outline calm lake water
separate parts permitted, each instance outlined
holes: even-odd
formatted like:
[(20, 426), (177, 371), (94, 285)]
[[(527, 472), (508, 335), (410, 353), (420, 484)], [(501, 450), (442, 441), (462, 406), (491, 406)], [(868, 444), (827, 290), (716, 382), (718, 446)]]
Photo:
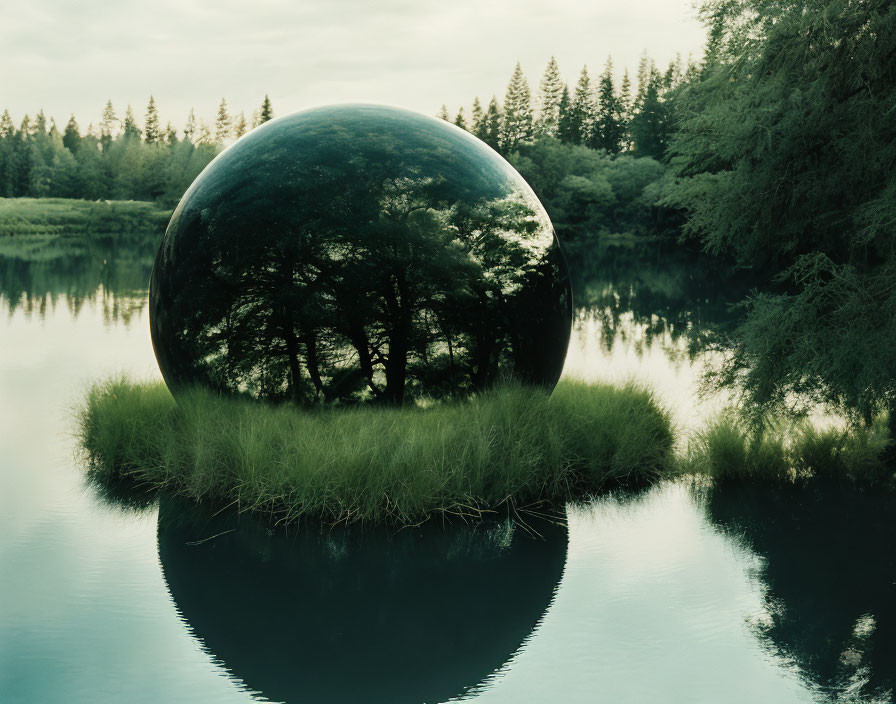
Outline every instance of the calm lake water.
[[(633, 495), (612, 495), (567, 511), (567, 526), (533, 524), (541, 538), (506, 523), (443, 531), (273, 534), (253, 520), (205, 516), (167, 497), (145, 508), (89, 485), (76, 455), (73, 410), (91, 381), (117, 371), (158, 379), (148, 332), (145, 291), (154, 245), (123, 240), (117, 243), (0, 249), (0, 702), (437, 702), (464, 698), (483, 702), (746, 702), (893, 701), (896, 672), (896, 513), (890, 499), (835, 487), (790, 490), (718, 489), (668, 482)], [(685, 435), (726, 402), (723, 397), (697, 398), (700, 373), (712, 354), (695, 350), (700, 326), (725, 321), (724, 286), (705, 277), (699, 266), (619, 243), (601, 250), (587, 266), (573, 256), (578, 309), (566, 374), (595, 379), (637, 379), (652, 384)]]

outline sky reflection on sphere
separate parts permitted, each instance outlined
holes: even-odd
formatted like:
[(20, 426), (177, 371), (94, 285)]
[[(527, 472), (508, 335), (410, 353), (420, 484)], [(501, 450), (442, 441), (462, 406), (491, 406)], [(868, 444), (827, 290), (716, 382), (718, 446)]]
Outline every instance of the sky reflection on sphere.
[(196, 383), (227, 392), (302, 403), (372, 401), (396, 403), (467, 395), (511, 378), (552, 389), (562, 371), (571, 325), (571, 296), (565, 263), (546, 212), (521, 176), (501, 157), (470, 134), (443, 121), (396, 108), (365, 105), (321, 107), (280, 118), (259, 127), (217, 157), (186, 192), (173, 216), (155, 262), (150, 287), (150, 325), (156, 357), (170, 389)]

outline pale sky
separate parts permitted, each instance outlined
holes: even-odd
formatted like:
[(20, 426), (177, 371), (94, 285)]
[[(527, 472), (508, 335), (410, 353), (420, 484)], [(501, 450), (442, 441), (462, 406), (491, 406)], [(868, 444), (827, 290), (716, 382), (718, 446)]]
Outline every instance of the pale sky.
[(583, 63), (597, 75), (611, 53), (619, 75), (626, 65), (633, 75), (644, 48), (662, 67), (676, 54), (700, 56), (706, 35), (689, 0), (315, 0), (119, 0), (0, 0), (0, 110), (8, 108), (15, 122), (41, 108), (62, 127), (73, 111), (83, 130), (89, 122), (98, 123), (104, 101), (111, 98), (120, 116), (130, 102), (141, 124), (149, 94), (154, 94), (163, 123), (170, 119), (180, 130), (191, 107), (212, 123), (222, 96), (235, 114), (244, 109), (248, 117), (268, 92), (277, 116), (321, 104), (359, 101), (392, 104), (432, 114), (445, 102), (452, 114), (478, 94), (484, 103), (496, 92), (500, 101), (516, 60), (520, 60), (534, 94), (545, 65), (553, 54), (571, 88)]

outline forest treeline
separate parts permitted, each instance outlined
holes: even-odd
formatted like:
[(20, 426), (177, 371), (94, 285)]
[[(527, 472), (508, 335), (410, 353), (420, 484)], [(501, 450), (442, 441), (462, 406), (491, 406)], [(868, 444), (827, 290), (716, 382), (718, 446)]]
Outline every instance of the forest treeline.
[[(62, 129), (41, 110), (33, 118), (25, 114), (17, 128), (7, 109), (0, 116), (0, 197), (59, 197), (152, 200), (174, 203), (198, 174), (223, 146), (273, 117), (272, 103), (267, 96), (248, 121), (245, 114), (231, 115), (223, 98), (213, 123), (197, 118), (192, 109), (183, 128), (161, 124), (155, 99), (150, 96), (141, 125), (130, 105), (120, 116), (109, 100), (96, 127), (91, 123), (83, 133), (73, 114)], [(586, 65), (582, 68), (572, 92), (562, 79), (556, 59), (550, 59), (534, 99), (520, 64), (515, 67), (502, 103), (493, 96), (485, 108), (475, 98), (468, 119), (462, 107), (452, 122), (468, 130), (507, 157), (541, 142), (559, 141), (563, 145), (584, 147), (604, 159), (620, 155), (657, 159), (663, 158), (671, 127), (671, 97), (677, 85), (697, 71), (696, 63), (684, 67), (679, 57), (661, 72), (645, 53), (640, 62), (634, 84), (626, 71), (619, 87), (614, 85), (612, 59), (608, 59), (603, 73), (593, 80)], [(587, 160), (587, 152), (579, 151), (569, 159)], [(449, 119), (445, 107), (439, 116)]]
[(222, 99), (213, 126), (198, 117), (192, 109), (181, 132), (169, 122), (162, 128), (154, 96), (149, 98), (141, 128), (130, 104), (120, 116), (111, 101), (107, 101), (97, 127), (91, 123), (83, 134), (73, 114), (62, 131), (40, 110), (33, 119), (26, 114), (17, 128), (7, 109), (0, 114), (0, 197), (51, 197), (99, 199), (153, 200), (173, 205), (227, 141), (238, 138), (254, 127), (272, 119), (274, 111), (268, 95), (248, 122), (244, 113), (234, 116), (229, 113), (226, 100)]

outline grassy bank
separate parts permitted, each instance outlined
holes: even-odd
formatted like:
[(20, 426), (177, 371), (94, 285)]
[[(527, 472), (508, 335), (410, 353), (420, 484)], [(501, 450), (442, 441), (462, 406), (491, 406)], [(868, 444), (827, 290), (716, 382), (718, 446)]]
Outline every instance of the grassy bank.
[(26, 236), (47, 238), (71, 235), (116, 235), (123, 232), (137, 233), (142, 232), (163, 233), (171, 214), (170, 210), (163, 209), (151, 202), (135, 201), (96, 201), (56, 198), (0, 198), (0, 238)]
[(79, 415), (79, 436), (93, 475), (101, 480), (127, 476), (151, 489), (166, 489), (204, 502), (272, 512), (285, 520), (312, 517), (331, 522), (415, 523), (437, 514), (479, 515), (486, 510), (507, 511), (540, 502), (560, 502), (589, 494), (615, 482), (653, 479), (670, 470), (672, 435), (669, 416), (643, 388), (561, 382), (552, 396), (525, 388), (501, 388), (470, 400), (424, 408), (338, 408), (309, 411), (220, 397), (198, 388), (180, 397), (176, 405), (163, 383), (140, 384), (119, 378), (91, 388)]
[(819, 429), (807, 422), (771, 424), (760, 433), (753, 432), (747, 424), (733, 413), (724, 413), (691, 439), (686, 454), (678, 460), (679, 472), (704, 475), (723, 481), (741, 481), (757, 483), (779, 483), (821, 478), (880, 485), (889, 484), (894, 488), (893, 468), (887, 458), (890, 447), (889, 433), (883, 418), (867, 428), (837, 428)]

